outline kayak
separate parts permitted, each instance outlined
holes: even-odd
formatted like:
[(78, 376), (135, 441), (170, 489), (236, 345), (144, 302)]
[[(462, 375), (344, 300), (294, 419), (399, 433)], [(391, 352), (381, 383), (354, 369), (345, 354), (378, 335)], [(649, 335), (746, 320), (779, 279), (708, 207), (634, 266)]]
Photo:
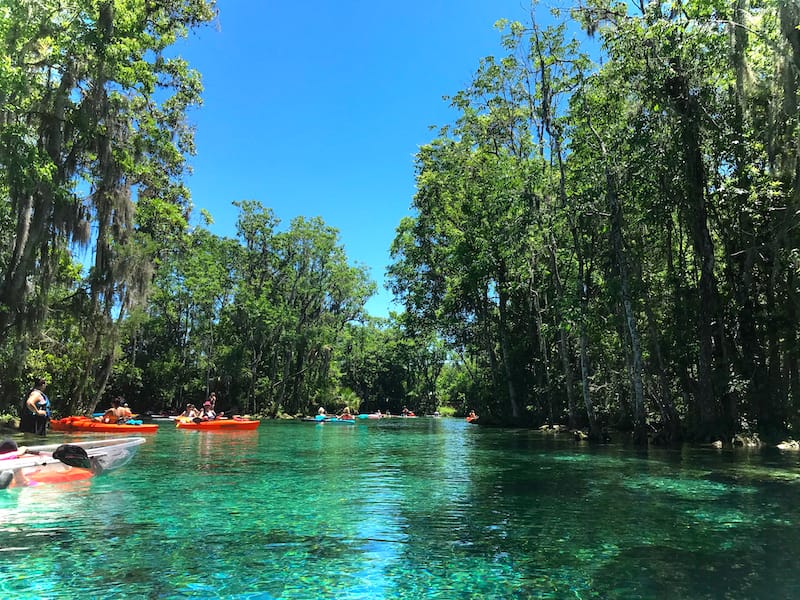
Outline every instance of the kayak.
[(6, 483), (5, 487), (18, 487), (18, 482), (13, 480), (14, 472), (19, 470), (29, 485), (60, 483), (88, 479), (99, 473), (116, 469), (125, 465), (131, 460), (140, 445), (146, 442), (145, 438), (139, 437), (107, 439), (77, 442), (68, 446), (82, 448), (91, 463), (91, 469), (72, 465), (76, 463), (68, 458), (59, 459), (52, 455), (62, 444), (53, 444), (27, 447), (27, 453), (18, 458), (0, 461), (0, 480)]
[(382, 413), (370, 413), (368, 414), (360, 414), (356, 417), (362, 419), (380, 419), (385, 417)]
[(355, 419), (342, 419), (335, 417), (329, 417), (325, 418), (303, 418), (302, 421), (307, 422), (314, 422), (320, 424), (328, 423), (335, 424), (347, 424), (351, 425), (355, 424)]
[(254, 430), (260, 425), (260, 420), (240, 419), (216, 419), (212, 420), (195, 422), (186, 418), (182, 418), (176, 421), (176, 428), (180, 429), (197, 430), (223, 431), (246, 430)]
[(104, 423), (85, 416), (70, 416), (62, 419), (50, 420), (50, 428), (54, 431), (60, 431), (67, 432), (82, 431), (102, 433), (121, 433), (125, 434), (138, 433), (155, 433), (158, 429), (158, 424), (124, 424)]

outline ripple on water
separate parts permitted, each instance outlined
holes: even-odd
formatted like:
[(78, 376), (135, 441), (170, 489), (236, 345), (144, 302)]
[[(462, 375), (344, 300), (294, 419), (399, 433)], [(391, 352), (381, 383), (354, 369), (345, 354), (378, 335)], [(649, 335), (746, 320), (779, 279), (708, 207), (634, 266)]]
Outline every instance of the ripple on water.
[[(525, 433), (468, 428), (459, 420), (359, 425), (349, 430), (267, 422), (250, 437), (200, 436), (173, 430), (160, 431), (126, 468), (73, 488), (54, 486), (7, 491), (0, 500), (0, 597), (18, 599), (99, 597), (336, 599), (525, 598), (657, 598), (666, 591), (681, 598), (754, 597), (795, 597), (800, 581), (794, 558), (800, 553), (794, 523), (800, 522), (800, 485), (768, 475), (774, 471), (751, 453), (745, 466), (725, 455), (652, 453), (644, 456), (621, 447), (562, 444)], [(791, 472), (789, 459), (772, 456), (776, 471)]]

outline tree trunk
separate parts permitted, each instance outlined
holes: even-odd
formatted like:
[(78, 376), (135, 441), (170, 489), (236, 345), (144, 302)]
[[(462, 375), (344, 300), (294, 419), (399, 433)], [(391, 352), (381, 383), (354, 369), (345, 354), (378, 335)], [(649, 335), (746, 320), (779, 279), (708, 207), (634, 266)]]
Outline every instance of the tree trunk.
[(508, 294), (506, 290), (506, 278), (505, 265), (501, 265), (497, 284), (498, 290), (499, 334), (502, 357), (509, 399), (509, 408), (511, 413), (511, 417), (515, 422), (520, 418), (518, 395), (513, 366), (513, 354), (510, 347), (509, 339), (509, 334), (507, 328), (507, 312)]
[[(571, 354), (566, 322), (558, 322), (559, 338), (559, 351), (564, 378), (568, 407), (568, 428), (573, 429), (578, 428), (577, 403), (575, 398), (573, 373), (570, 358)], [(553, 283), (558, 298), (564, 298), (564, 291), (557, 264), (556, 249), (556, 239), (551, 235), (551, 241), (549, 248)], [(557, 321), (562, 321), (563, 317), (555, 308)]]
[(695, 92), (690, 89), (688, 80), (679, 61), (673, 60), (672, 67), (677, 74), (669, 80), (668, 90), (679, 117), (679, 131), (684, 167), (685, 192), (684, 207), (694, 251), (700, 270), (699, 286), (698, 329), (699, 346), (698, 367), (698, 411), (699, 422), (695, 424), (701, 435), (731, 434), (737, 425), (731, 422), (733, 415), (728, 414), (725, 423), (720, 422), (721, 414), (719, 400), (727, 393), (729, 368), (725, 358), (724, 322), (720, 313), (720, 301), (715, 272), (716, 261), (712, 239), (709, 231), (705, 189), (705, 175), (701, 147), (700, 115), (701, 111)]

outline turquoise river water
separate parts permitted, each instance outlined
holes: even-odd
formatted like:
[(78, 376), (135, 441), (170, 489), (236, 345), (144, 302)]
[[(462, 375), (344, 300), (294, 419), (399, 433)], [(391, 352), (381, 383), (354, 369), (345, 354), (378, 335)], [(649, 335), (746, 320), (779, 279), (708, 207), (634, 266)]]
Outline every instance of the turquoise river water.
[[(566, 598), (572, 599), (731, 598), (800, 598), (800, 455), (771, 449), (754, 452), (689, 448), (640, 451), (617, 444), (591, 446), (533, 431), (484, 429), (455, 419), (392, 419), (346, 426), (295, 422), (265, 422), (254, 432), (210, 433), (178, 430), (165, 421), (126, 467), (86, 481), (0, 491), (0, 598), (28, 599), (115, 598), (381, 599)], [(52, 433), (47, 442), (81, 439)]]

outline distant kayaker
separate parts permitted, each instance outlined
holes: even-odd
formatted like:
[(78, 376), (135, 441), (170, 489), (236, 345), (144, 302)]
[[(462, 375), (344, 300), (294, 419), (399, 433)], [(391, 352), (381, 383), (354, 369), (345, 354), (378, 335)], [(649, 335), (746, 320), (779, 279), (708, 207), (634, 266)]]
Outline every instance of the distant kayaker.
[(351, 413), (349, 407), (346, 406), (343, 411), (341, 415), (339, 417), (340, 420), (352, 420), (355, 418), (354, 417)]
[(39, 378), (27, 396), (22, 406), (20, 417), (20, 423), (19, 427), (21, 431), (41, 435), (46, 435), (48, 423), (50, 419), (50, 401), (44, 393), (47, 383), (44, 378)]
[(103, 415), (97, 418), (97, 420), (104, 423), (115, 424), (119, 422), (123, 418), (123, 414), (120, 399), (118, 398), (111, 399), (111, 407), (106, 410)]
[(198, 416), (201, 420), (214, 420), (217, 416), (214, 410), (210, 401), (206, 401), (203, 405), (203, 407)]
[(189, 403), (186, 406), (186, 410), (178, 416), (193, 419), (199, 415), (199, 412), (193, 404)]
[(128, 421), (133, 419), (133, 414), (127, 402), (125, 402), (123, 398), (120, 398), (120, 411), (121, 417), (124, 421)]

